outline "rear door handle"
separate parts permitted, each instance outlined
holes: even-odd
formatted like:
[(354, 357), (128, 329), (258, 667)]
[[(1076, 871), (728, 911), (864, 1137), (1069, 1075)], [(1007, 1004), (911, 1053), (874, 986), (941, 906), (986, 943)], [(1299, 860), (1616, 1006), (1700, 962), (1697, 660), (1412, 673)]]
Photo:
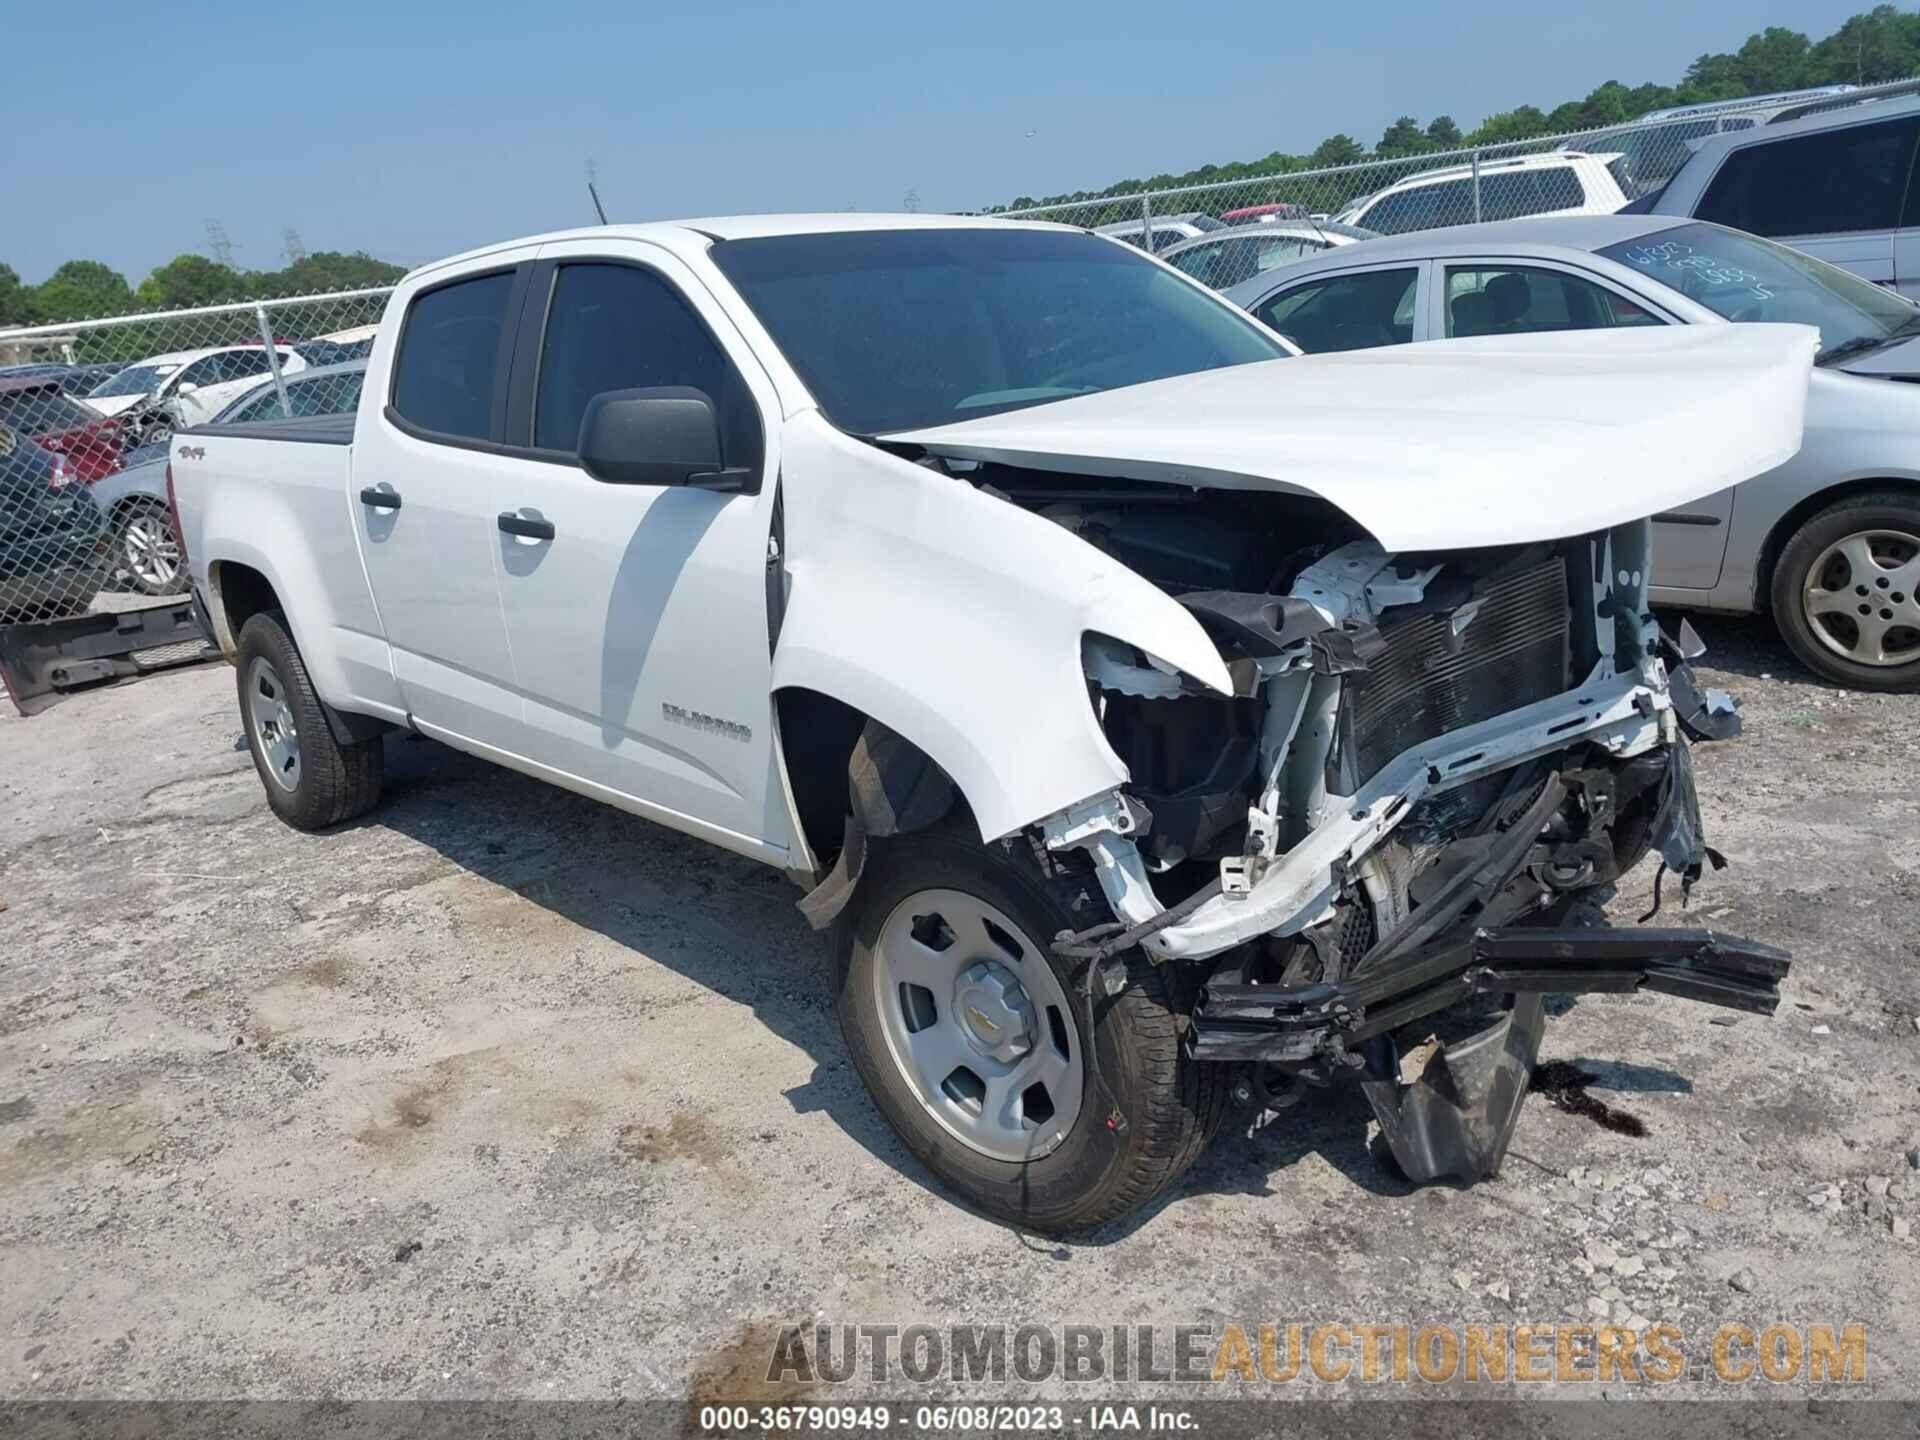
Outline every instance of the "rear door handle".
[(402, 498), (396, 491), (369, 486), (361, 489), (359, 497), (362, 504), (374, 509), (396, 511), (402, 507)]
[(555, 527), (549, 520), (529, 518), (512, 512), (501, 512), (498, 517), (498, 527), (503, 533), (539, 540), (552, 540), (555, 536)]

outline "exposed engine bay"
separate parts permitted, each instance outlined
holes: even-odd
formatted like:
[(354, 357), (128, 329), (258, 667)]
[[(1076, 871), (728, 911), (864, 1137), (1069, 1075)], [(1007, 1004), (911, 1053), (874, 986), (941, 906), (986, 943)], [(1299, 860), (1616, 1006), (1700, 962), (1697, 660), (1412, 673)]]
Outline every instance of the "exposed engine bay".
[[(945, 463), (963, 478), (1053, 520), (1150, 580), (1191, 611), (1225, 658), (1233, 692), (1225, 695), (1134, 646), (1087, 634), (1082, 659), (1099, 726), (1132, 777), (1125, 787), (1049, 818), (1042, 827), (1049, 852), (1086, 851), (1117, 919), (1058, 943), (1096, 968), (1137, 944), (1157, 961), (1198, 964), (1204, 976), (1190, 1037), (1197, 1058), (1246, 1062), (1254, 1097), (1276, 1107), (1342, 1070), (1360, 1073), (1404, 1169), (1419, 1178), (1495, 1169), (1538, 1043), (1545, 990), (1654, 988), (1770, 1012), (1784, 955), (1700, 932), (1524, 930), (1561, 919), (1578, 893), (1614, 880), (1652, 850), (1685, 891), (1718, 856), (1703, 840), (1685, 739), (1733, 735), (1739, 716), (1727, 696), (1697, 692), (1686, 664), (1698, 641), (1666, 637), (1647, 607), (1648, 521), (1552, 542), (1393, 556), (1318, 499), (1086, 478), (992, 464)], [(1471, 1043), (1429, 1056), (1428, 1084), (1404, 1073), (1391, 1031), (1478, 992), (1510, 995), (1508, 1017)]]

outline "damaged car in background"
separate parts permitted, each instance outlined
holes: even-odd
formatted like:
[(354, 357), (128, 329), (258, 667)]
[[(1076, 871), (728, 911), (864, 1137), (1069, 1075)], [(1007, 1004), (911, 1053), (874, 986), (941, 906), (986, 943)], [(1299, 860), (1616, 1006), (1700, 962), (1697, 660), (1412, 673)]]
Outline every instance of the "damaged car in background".
[[(1081, 1229), (1131, 1212), (1175, 1181), (1234, 1107), (1284, 1109), (1321, 1084), (1359, 1082), (1408, 1176), (1477, 1178), (1497, 1171), (1540, 1045), (1546, 993), (1640, 990), (1770, 1014), (1789, 962), (1769, 946), (1697, 929), (1566, 927), (1571, 903), (1649, 856), (1682, 892), (1719, 860), (1703, 833), (1687, 743), (1734, 733), (1734, 706), (1692, 679), (1693, 633), (1664, 634), (1648, 607), (1652, 515), (1764, 471), (1797, 449), (1815, 336), (1791, 325), (1537, 336), (1307, 358), (1200, 286), (1118, 242), (1060, 227), (925, 216), (737, 218), (590, 230), (503, 245), (425, 268), (398, 286), (373, 345), (358, 415), (185, 432), (171, 468), (196, 599), (238, 671), (242, 715), (270, 805), (293, 825), (322, 829), (377, 803), (383, 730), (400, 725), (786, 869), (805, 889), (801, 912), (833, 936), (835, 1000), (851, 1054), (878, 1105), (916, 1155), (974, 1205), (1046, 1231)], [(1439, 1014), (1480, 1009), (1504, 996), (1493, 1023), (1444, 1047), (1422, 1041)]]

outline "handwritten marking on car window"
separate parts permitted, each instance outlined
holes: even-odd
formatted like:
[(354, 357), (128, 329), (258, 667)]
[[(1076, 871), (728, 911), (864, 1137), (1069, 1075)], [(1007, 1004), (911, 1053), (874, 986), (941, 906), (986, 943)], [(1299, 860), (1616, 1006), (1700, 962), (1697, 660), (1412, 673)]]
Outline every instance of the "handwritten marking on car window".
[(1765, 278), (1734, 263), (1714, 257), (1682, 242), (1670, 241), (1631, 246), (1621, 257), (1629, 264), (1650, 271), (1663, 270), (1693, 275), (1715, 287), (1746, 287), (1756, 299), (1765, 300), (1775, 298)]

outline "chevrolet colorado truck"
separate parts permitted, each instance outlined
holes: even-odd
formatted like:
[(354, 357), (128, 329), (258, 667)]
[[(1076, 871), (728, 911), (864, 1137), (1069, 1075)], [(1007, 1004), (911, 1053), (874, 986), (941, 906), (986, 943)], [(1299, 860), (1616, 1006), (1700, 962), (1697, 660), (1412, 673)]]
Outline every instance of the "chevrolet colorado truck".
[(396, 287), (372, 347), (358, 413), (180, 432), (169, 474), (197, 604), (236, 670), (243, 726), (272, 809), (303, 830), (332, 826), (376, 805), (385, 730), (401, 726), (788, 871), (807, 919), (834, 935), (832, 981), (847, 1046), (875, 1101), (912, 1151), (973, 1205), (1043, 1231), (1082, 1229), (1137, 1208), (1174, 1182), (1233, 1108), (1282, 1109), (1335, 1080), (1361, 1084), (1397, 1162), (1415, 1180), (1495, 1171), (1539, 1051), (1545, 993), (1640, 990), (1771, 1013), (1788, 957), (1708, 930), (1568, 928), (1571, 902), (1651, 854), (1686, 887), (1708, 862), (1686, 743), (1734, 728), (1731, 702), (1691, 678), (1692, 632), (1664, 633), (1647, 606), (1651, 516), (1764, 471), (1796, 451), (1815, 337), (1802, 327), (1754, 325), (1495, 338), (1310, 357), (1152, 256), (1068, 227), (954, 218), (832, 215), (613, 226), (506, 243), (421, 268)]

